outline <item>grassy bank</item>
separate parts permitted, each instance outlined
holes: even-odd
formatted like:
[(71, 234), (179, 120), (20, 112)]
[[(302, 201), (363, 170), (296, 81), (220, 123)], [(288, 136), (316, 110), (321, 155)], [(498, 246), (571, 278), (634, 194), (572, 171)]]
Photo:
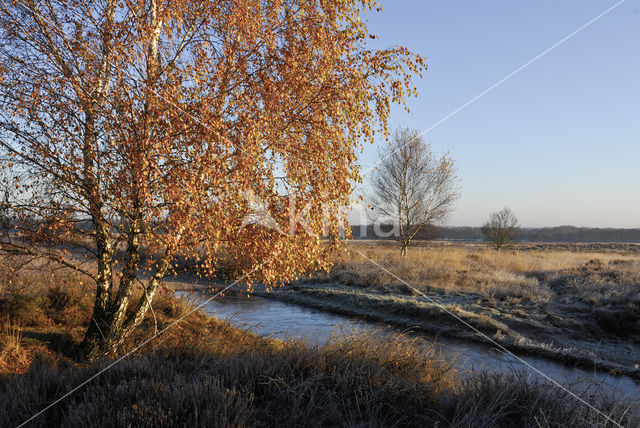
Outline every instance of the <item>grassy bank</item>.
[[(374, 335), (336, 337), (323, 347), (314, 347), (298, 342), (268, 341), (197, 312), (137, 353), (116, 365), (33, 421), (32, 426), (418, 426), (605, 426), (605, 419), (561, 390), (529, 380), (525, 374), (459, 376), (439, 355), (424, 352), (424, 342), (402, 336), (383, 339)], [(0, 297), (0, 314), (5, 321), (1, 339), (0, 426), (13, 426), (25, 420), (109, 363), (103, 360), (89, 364), (77, 359), (75, 348), (88, 319), (91, 297), (78, 278), (71, 276), (53, 278), (40, 271), (22, 277), (11, 275), (11, 284), (3, 282)], [(154, 310), (145, 321), (141, 330), (125, 344), (124, 351), (190, 310), (189, 304), (165, 294), (154, 301)], [(638, 423), (622, 403), (598, 402), (598, 408), (627, 427)]]
[[(417, 327), (432, 334), (483, 341), (487, 341), (450, 315), (450, 312), (512, 350), (553, 358), (589, 368), (596, 366), (604, 370), (640, 378), (640, 259), (635, 245), (604, 245), (523, 244), (510, 251), (496, 252), (484, 245), (434, 243), (424, 247), (412, 248), (405, 259), (400, 256), (398, 248), (388, 243), (368, 243), (356, 242), (351, 244), (330, 273), (322, 273), (288, 288), (275, 290), (267, 296), (344, 314), (372, 319), (406, 327)], [(422, 296), (365, 258), (360, 253), (380, 264), (428, 296)]]

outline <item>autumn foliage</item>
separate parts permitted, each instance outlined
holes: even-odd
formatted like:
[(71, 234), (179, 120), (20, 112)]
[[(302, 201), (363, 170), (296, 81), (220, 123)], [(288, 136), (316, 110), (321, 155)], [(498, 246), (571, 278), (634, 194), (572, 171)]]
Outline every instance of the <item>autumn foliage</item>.
[[(356, 159), (358, 148), (378, 131), (385, 133), (390, 103), (401, 103), (415, 91), (410, 78), (424, 69), (423, 59), (400, 47), (371, 51), (364, 13), (378, 7), (373, 1), (301, 0), (134, 1), (8, 0), (0, 3), (0, 141), (3, 171), (0, 215), (3, 225), (1, 245), (4, 252), (43, 256), (87, 274), (96, 285), (95, 308), (84, 342), (89, 353), (113, 353), (144, 316), (163, 277), (170, 273), (176, 256), (198, 258), (206, 274), (213, 275), (221, 258), (252, 279), (271, 283), (291, 279), (308, 270), (325, 267), (338, 236), (353, 185), (360, 180)], [(246, 196), (249, 192), (257, 198), (281, 230), (242, 223), (253, 209)], [(142, 287), (142, 298), (131, 303), (133, 287)]]

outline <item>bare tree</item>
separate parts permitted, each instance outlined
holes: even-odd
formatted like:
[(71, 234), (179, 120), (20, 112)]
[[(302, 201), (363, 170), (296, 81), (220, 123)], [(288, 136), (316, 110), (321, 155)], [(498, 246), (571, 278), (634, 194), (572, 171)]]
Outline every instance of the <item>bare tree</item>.
[(431, 225), (442, 223), (451, 212), (459, 196), (459, 188), (454, 161), (446, 154), (438, 157), (415, 129), (401, 128), (395, 131), (391, 144), (379, 153), (379, 165), (373, 174), (371, 180), (371, 191), (367, 197), (371, 209), (370, 216), (374, 222), (393, 224), (396, 228), (397, 236), (401, 246), (401, 253), (404, 257), (409, 246), (420, 231)]
[(518, 220), (512, 211), (507, 207), (506, 207), (500, 211), (491, 214), (489, 220), (481, 228), (482, 232), (488, 239), (496, 250), (499, 251), (504, 247), (511, 245), (518, 242), (520, 229)]

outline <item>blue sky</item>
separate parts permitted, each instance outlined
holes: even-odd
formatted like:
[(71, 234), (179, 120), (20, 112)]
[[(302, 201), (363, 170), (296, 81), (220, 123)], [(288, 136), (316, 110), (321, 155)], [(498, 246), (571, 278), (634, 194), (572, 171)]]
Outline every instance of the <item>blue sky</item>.
[[(508, 205), (526, 226), (574, 225), (596, 227), (640, 227), (640, 0), (628, 0), (427, 134), (425, 138), (437, 151), (448, 151), (457, 164), (462, 186), (462, 196), (449, 225), (480, 225), (491, 212)], [(390, 118), (390, 127), (405, 126), (424, 130), (615, 4), (617, 1), (559, 0), (530, 1), (388, 0), (383, 3), (383, 12), (368, 14), (370, 32), (380, 37), (372, 46), (381, 47), (400, 44), (427, 58), (428, 69), (417, 83), (419, 96), (410, 100), (411, 114), (395, 107)], [(367, 145), (359, 160), (365, 168), (377, 160), (377, 147), (385, 143), (380, 138), (374, 145)], [(352, 223), (359, 223), (355, 211), (350, 217)]]

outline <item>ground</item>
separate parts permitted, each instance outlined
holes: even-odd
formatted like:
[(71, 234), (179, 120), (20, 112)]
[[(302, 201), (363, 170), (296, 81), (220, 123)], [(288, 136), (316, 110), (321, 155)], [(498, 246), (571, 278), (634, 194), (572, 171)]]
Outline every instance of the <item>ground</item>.
[[(425, 243), (410, 250), (407, 258), (401, 258), (399, 249), (389, 242), (355, 242), (350, 244), (331, 272), (318, 274), (287, 287), (276, 289), (261, 295), (349, 315), (368, 318), (406, 327), (414, 327), (435, 335), (487, 342), (474, 328), (511, 350), (553, 358), (589, 368), (597, 367), (615, 373), (640, 378), (640, 246), (631, 244), (522, 244), (498, 253), (482, 244)], [(388, 269), (392, 275), (370, 262), (367, 258)], [(417, 290), (407, 287), (403, 280)]]
[[(264, 339), (196, 311), (143, 348), (104, 371), (114, 360), (84, 362), (76, 351), (90, 316), (92, 288), (76, 275), (37, 269), (19, 273), (0, 270), (0, 316), (3, 321), (0, 345), (0, 426), (17, 426), (95, 374), (99, 376), (33, 419), (28, 426), (388, 426), (610, 426), (609, 418), (625, 426), (638, 426), (637, 413), (626, 411), (632, 403), (604, 401), (592, 396), (582, 397), (603, 412), (599, 413), (560, 389), (533, 380), (523, 372), (461, 376), (440, 354), (424, 351), (427, 344), (418, 337), (362, 335), (335, 338), (320, 348), (300, 342), (285, 342)], [(189, 304), (167, 292), (153, 300), (153, 309), (135, 335), (129, 338), (120, 351), (122, 355), (194, 309)]]

